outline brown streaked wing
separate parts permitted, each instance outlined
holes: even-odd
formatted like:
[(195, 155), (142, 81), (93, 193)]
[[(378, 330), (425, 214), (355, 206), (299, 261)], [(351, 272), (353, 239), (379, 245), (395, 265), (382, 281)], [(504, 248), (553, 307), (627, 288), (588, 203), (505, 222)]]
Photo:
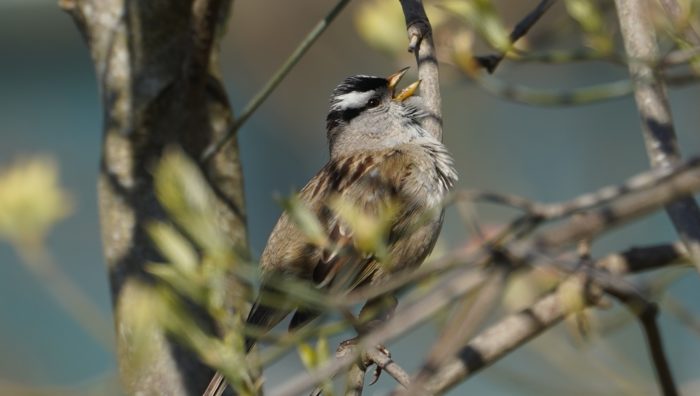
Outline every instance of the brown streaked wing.
[[(328, 201), (337, 194), (341, 194), (344, 200), (353, 203), (355, 207), (371, 215), (378, 214), (393, 201), (400, 199), (400, 183), (406, 173), (411, 171), (410, 163), (399, 150), (392, 149), (384, 152), (362, 153), (332, 161), (323, 168), (319, 175), (306, 186), (302, 192), (301, 198), (314, 205), (321, 221), (325, 225), (332, 247), (323, 251), (313, 273), (313, 279), (321, 287), (335, 286), (342, 289), (355, 287), (372, 276), (378, 264), (371, 255), (364, 254), (357, 249), (351, 230), (328, 206)], [(397, 223), (403, 214), (399, 211), (393, 223)]]

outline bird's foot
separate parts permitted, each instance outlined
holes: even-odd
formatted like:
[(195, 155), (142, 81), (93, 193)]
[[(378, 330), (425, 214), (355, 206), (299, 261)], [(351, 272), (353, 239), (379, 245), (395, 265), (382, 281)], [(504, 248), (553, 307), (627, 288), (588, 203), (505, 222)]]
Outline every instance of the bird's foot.
[[(361, 366), (365, 371), (370, 367), (374, 365), (373, 373), (369, 385), (375, 384), (379, 379), (382, 372), (382, 367), (371, 358), (371, 354), (367, 353), (363, 353), (360, 357), (360, 362)], [(336, 357), (341, 358), (345, 356), (349, 353), (353, 353), (357, 345), (358, 337), (341, 342), (336, 351)], [(389, 358), (391, 358), (391, 353), (384, 345), (376, 345), (375, 350)]]

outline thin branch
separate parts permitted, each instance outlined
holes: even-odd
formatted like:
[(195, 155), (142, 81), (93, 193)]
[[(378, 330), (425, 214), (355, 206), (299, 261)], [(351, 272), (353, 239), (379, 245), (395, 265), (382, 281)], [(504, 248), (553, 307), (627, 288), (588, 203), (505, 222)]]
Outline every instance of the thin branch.
[[(542, 0), (534, 10), (533, 10), (515, 26), (509, 37), (510, 44), (512, 45), (527, 33), (530, 29), (546, 12), (550, 7), (554, 4), (555, 0)], [(475, 59), (478, 65), (486, 69), (488, 73), (492, 73), (504, 58), (506, 56), (506, 52), (501, 52), (501, 53), (484, 56), (477, 56)]]
[(410, 385), (410, 375), (397, 363), (389, 356), (376, 348), (371, 348), (365, 352), (366, 358), (375, 364), (391, 376), (401, 385), (407, 389)]
[(440, 141), (442, 137), (442, 123), (441, 100), (437, 55), (432, 35), (432, 29), (421, 0), (400, 0), (406, 23), (409, 41), (408, 50), (414, 53), (418, 67), (418, 75), (421, 82), (421, 96), (429, 116), (423, 119), (423, 127)]
[[(363, 389), (365, 372), (369, 366), (373, 364), (377, 366), (377, 370), (374, 378), (370, 385), (375, 383), (381, 371), (387, 372), (390, 375), (401, 385), (405, 388), (408, 388), (410, 384), (410, 375), (400, 366), (386, 353), (378, 348), (370, 348), (361, 354), (357, 349), (357, 345), (353, 343), (342, 343), (338, 348), (336, 354), (336, 358), (342, 358), (350, 353), (361, 355), (359, 359), (355, 363), (351, 365), (348, 371), (345, 395), (361, 395)], [(310, 394), (314, 396), (322, 394), (322, 387), (318, 387)]]
[(627, 96), (633, 92), (632, 85), (628, 79), (624, 79), (571, 89), (545, 89), (507, 82), (479, 71), (473, 76), (476, 83), (484, 90), (494, 95), (514, 102), (540, 106), (563, 106), (580, 105), (618, 99)]
[(327, 15), (316, 24), (285, 62), (280, 67), (257, 94), (253, 97), (236, 119), (234, 123), (222, 139), (211, 145), (204, 150), (201, 157), (201, 162), (206, 162), (230, 140), (257, 109), (268, 97), (298, 62), (306, 52), (340, 13), (349, 2), (351, 0), (339, 0)]
[(684, 246), (680, 241), (675, 243), (655, 245), (640, 247), (632, 247), (621, 253), (611, 254), (596, 261), (595, 266), (617, 275), (640, 272), (655, 269), (659, 267), (659, 263), (680, 264), (691, 264), (686, 250)]
[(655, 186), (628, 194), (623, 195), (603, 207), (582, 213), (582, 215), (552, 227), (542, 232), (532, 241), (524, 241), (510, 249), (519, 255), (525, 255), (535, 247), (537, 251), (545, 251), (552, 248), (561, 248), (581, 240), (594, 237), (602, 232), (625, 223), (656, 210), (677, 200), (681, 197), (691, 195), (700, 190), (700, 158), (693, 159), (669, 172), (670, 176), (662, 180)]
[(57, 304), (61, 306), (72, 319), (106, 350), (111, 350), (114, 344), (113, 331), (114, 327), (110, 318), (104, 314), (104, 310), (99, 307), (71, 277), (67, 275), (55, 261), (45, 247), (38, 245), (31, 246), (19, 246), (18, 253), (21, 257), (24, 265), (43, 285)]
[[(635, 97), (642, 122), (642, 131), (652, 167), (658, 168), (669, 167), (681, 161), (681, 156), (674, 128), (664, 82), (658, 75), (658, 70), (644, 62), (629, 62), (630, 74), (635, 86)], [(652, 23), (648, 2), (637, 1), (615, 0), (623, 40), (628, 56), (633, 59), (659, 59), (659, 52), (656, 41), (655, 28)], [(696, 266), (700, 271), (700, 209), (691, 195), (669, 204), (666, 208), (668, 214), (681, 239), (685, 244)]]
[[(615, 282), (613, 283), (607, 283), (603, 288), (607, 293), (612, 295), (625, 304), (630, 310), (639, 320), (645, 335), (659, 384), (664, 396), (675, 396), (679, 394), (669, 366), (657, 322), (658, 307), (654, 303), (650, 302), (629, 284), (621, 282)], [(600, 283), (597, 278), (596, 283)]]

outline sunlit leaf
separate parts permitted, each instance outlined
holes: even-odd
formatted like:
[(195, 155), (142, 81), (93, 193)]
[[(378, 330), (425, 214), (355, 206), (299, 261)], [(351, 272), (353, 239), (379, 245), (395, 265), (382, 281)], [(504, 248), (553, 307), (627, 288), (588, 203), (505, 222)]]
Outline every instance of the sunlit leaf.
[(472, 1), (446, 0), (437, 3), (443, 8), (456, 16), (475, 30), (492, 46), (501, 52), (505, 52), (509, 50), (511, 46), (508, 30), (504, 26), (498, 13), (490, 0), (476, 0)]
[(353, 235), (353, 239), (356, 246), (361, 252), (370, 253), (379, 258), (386, 256), (386, 248), (385, 243), (397, 209), (394, 205), (388, 204), (377, 208), (377, 213), (370, 214), (352, 202), (339, 196), (332, 200), (331, 205), (332, 209), (351, 230)]
[(171, 263), (184, 273), (194, 273), (198, 265), (198, 258), (196, 253), (193, 249), (188, 240), (170, 225), (160, 222), (155, 222), (148, 225), (147, 229), (151, 238), (154, 240), (161, 254)]
[(561, 283), (557, 290), (557, 296), (562, 306), (564, 311), (571, 312), (580, 312), (587, 306), (586, 293), (584, 286), (578, 279), (570, 278)]
[(187, 296), (200, 304), (204, 303), (208, 290), (205, 290), (200, 279), (195, 278), (195, 274), (183, 272), (180, 268), (166, 263), (149, 263), (146, 267), (146, 271), (156, 276), (182, 294)]
[[(407, 54), (408, 41), (405, 20), (400, 4), (396, 1), (376, 0), (369, 0), (359, 4), (354, 19), (356, 28), (361, 37), (369, 44), (379, 50), (394, 54)], [(432, 4), (434, 2), (425, 2), (425, 9), (433, 30), (437, 30), (447, 19), (446, 13)]]
[(4, 238), (14, 243), (29, 243), (40, 242), (55, 223), (69, 215), (73, 207), (72, 201), (68, 193), (59, 186), (58, 168), (55, 162), (45, 157), (37, 157), (29, 159), (21, 160), (10, 166), (0, 171), (0, 238)]
[(291, 219), (302, 231), (312, 244), (322, 247), (328, 245), (328, 240), (327, 235), (317, 217), (302, 203), (295, 194), (287, 199), (281, 200), (281, 203), (287, 214)]
[(227, 251), (229, 242), (216, 222), (219, 217), (215, 207), (215, 200), (209, 184), (193, 161), (183, 152), (178, 149), (169, 149), (163, 156), (154, 173), (156, 193), (160, 201), (174, 219), (198, 245), (210, 252)]
[(317, 359), (317, 355), (315, 350), (310, 344), (306, 343), (300, 343), (297, 347), (297, 351), (301, 361), (304, 366), (307, 370), (311, 370), (316, 367), (318, 362)]
[(602, 12), (599, 7), (594, 1), (588, 0), (565, 0), (566, 8), (570, 16), (579, 23), (585, 34), (585, 40), (587, 45), (593, 49), (603, 53), (609, 53), (613, 50), (614, 44), (609, 30), (604, 20)]

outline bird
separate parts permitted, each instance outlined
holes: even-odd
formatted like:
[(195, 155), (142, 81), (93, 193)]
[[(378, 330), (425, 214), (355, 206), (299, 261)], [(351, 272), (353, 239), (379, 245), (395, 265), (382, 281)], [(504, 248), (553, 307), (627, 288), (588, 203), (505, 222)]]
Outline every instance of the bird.
[[(399, 92), (396, 87), (409, 68), (405, 68), (387, 77), (356, 75), (346, 78), (332, 92), (329, 111), (326, 118), (326, 131), (330, 157), (328, 163), (298, 192), (298, 200), (318, 221), (327, 237), (326, 243), (314, 243), (287, 210), (282, 214), (272, 231), (260, 259), (261, 275), (260, 291), (247, 318), (247, 326), (263, 333), (270, 330), (291, 313), (290, 332), (318, 317), (319, 313), (311, 309), (293, 306), (291, 299), (284, 299), (284, 278), (309, 282), (324, 291), (350, 291), (362, 285), (375, 285), (402, 271), (414, 269), (422, 263), (434, 247), (444, 220), (443, 201), (452, 189), (458, 178), (453, 159), (444, 144), (422, 127), (421, 120), (430, 115), (417, 92), (420, 79)], [(373, 249), (361, 240), (361, 230), (353, 229), (352, 216), (363, 216), (383, 222), (380, 249)], [(375, 298), (367, 302), (359, 316), (377, 306), (383, 317), (390, 315), (397, 303), (396, 297), (390, 295)], [(223, 376), (217, 373), (204, 395), (220, 395), (226, 385)], [(247, 337), (246, 352), (250, 351), (257, 340)], [(267, 302), (263, 295), (276, 295), (275, 303)], [(352, 207), (350, 217), (342, 208)]]

